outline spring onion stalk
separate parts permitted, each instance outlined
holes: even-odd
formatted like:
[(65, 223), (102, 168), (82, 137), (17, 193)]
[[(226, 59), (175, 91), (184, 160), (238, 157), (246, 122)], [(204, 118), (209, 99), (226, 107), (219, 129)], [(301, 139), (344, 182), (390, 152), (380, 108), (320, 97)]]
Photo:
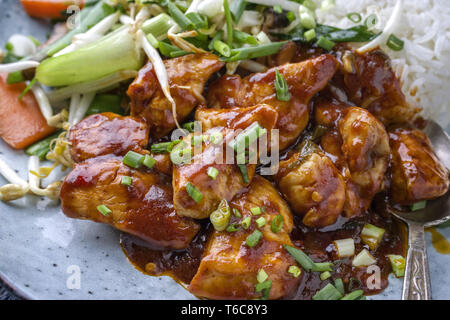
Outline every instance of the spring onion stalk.
[(230, 224), (226, 229), (227, 232), (235, 232), (239, 231), (240, 227), (238, 224)]
[(386, 45), (392, 50), (396, 51), (400, 51), (403, 49), (404, 45), (404, 41), (398, 38), (393, 34), (391, 34), (388, 39)]
[(312, 29), (316, 27), (316, 22), (315, 20), (313, 11), (303, 5), (299, 5), (299, 10), (300, 22), (301, 26), (307, 29)]
[(243, 44), (257, 45), (258, 43), (257, 39), (251, 35), (245, 32), (243, 32), (238, 30), (234, 30), (233, 33), (233, 35), (236, 41)]
[(170, 15), (177, 24), (182, 30), (191, 30), (195, 27), (193, 23), (177, 6), (177, 5), (170, 1), (168, 3), (168, 11)]
[(230, 9), (233, 19), (236, 23), (238, 23), (245, 9), (246, 5), (247, 4), (245, 0), (233, 0), (231, 4), (230, 5)]
[(123, 70), (137, 70), (142, 66), (143, 58), (139, 50), (136, 50), (135, 40), (131, 30), (131, 26), (126, 26), (119, 29), (97, 41), (73, 52), (44, 60), (36, 70), (36, 77), (40, 83), (49, 86), (65, 86), (97, 80)]
[(47, 94), (47, 96), (52, 104), (54, 103), (62, 101), (72, 97), (73, 94), (85, 94), (90, 93), (96, 91), (100, 91), (111, 87), (123, 81), (136, 77), (138, 73), (136, 70), (123, 70), (125, 71), (120, 71), (102, 78), (95, 80), (73, 85), (52, 91)]
[(244, 218), (241, 222), (241, 226), (245, 229), (248, 229), (250, 227), (251, 223), (251, 217), (247, 216), (249, 217)]
[(250, 209), (251, 213), (256, 216), (256, 215), (260, 215), (262, 212), (261, 208), (259, 207), (254, 207)]
[(357, 256), (355, 256), (352, 262), (352, 264), (354, 267), (358, 267), (369, 266), (376, 263), (376, 260), (370, 253), (367, 249), (363, 249)]
[(287, 82), (281, 73), (276, 68), (275, 72), (276, 76), (275, 79), (274, 84), (276, 91), (277, 99), (280, 101), (289, 101), (291, 97), (291, 96), (289, 92), (289, 88)]
[(102, 205), (97, 206), (97, 210), (104, 216), (107, 216), (111, 214), (112, 212), (108, 207), (102, 204)]
[(117, 12), (108, 16), (101, 21), (86, 32), (74, 36), (71, 44), (55, 54), (54, 55), (55, 57), (61, 55), (74, 51), (100, 39), (103, 36), (117, 23), (120, 17), (120, 11)]
[(0, 64), (0, 72), (10, 73), (29, 69), (38, 67), (40, 63), (35, 61), (17, 61), (19, 62), (15, 62), (6, 64)]
[(278, 215), (274, 217), (271, 223), (271, 231), (275, 233), (278, 233), (282, 228), (283, 224), (283, 220), (284, 220), (282, 215), (280, 214), (278, 214)]
[(159, 83), (164, 95), (172, 105), (172, 112), (173, 118), (177, 128), (181, 129), (181, 128), (178, 122), (177, 115), (176, 104), (170, 93), (169, 85), (169, 81), (167, 71), (161, 57), (155, 48), (150, 44), (145, 36), (145, 33), (141, 30), (137, 30), (137, 39), (147, 55), (149, 59), (152, 63)]
[(324, 281), (330, 278), (331, 277), (331, 273), (328, 271), (324, 271), (326, 272), (322, 272), (320, 275), (320, 279), (323, 281)]
[(160, 37), (166, 38), (168, 30), (175, 25), (175, 22), (171, 19), (169, 15), (162, 13), (157, 16), (147, 20), (142, 24), (141, 29), (145, 34), (151, 34), (159, 40), (164, 40)]
[(248, 127), (234, 138), (229, 144), (229, 147), (233, 149), (238, 152), (242, 152), (256, 141), (263, 135), (268, 131), (265, 128), (261, 127), (258, 122), (254, 122)]
[(320, 36), (316, 44), (320, 47), (328, 51), (332, 50), (335, 44), (334, 42), (330, 40), (323, 36)]
[(266, 300), (269, 299), (271, 287), (272, 287), (272, 281), (269, 279), (261, 283), (258, 283), (255, 287), (255, 291), (259, 293), (260, 292), (262, 292), (262, 296), (261, 298), (262, 300)]
[(295, 278), (299, 277), (301, 273), (301, 269), (296, 266), (291, 266), (288, 268), (288, 272), (292, 274)]
[(250, 183), (249, 176), (248, 177), (248, 172), (247, 168), (245, 164), (237, 164), (238, 168), (240, 169), (243, 180), (245, 184), (246, 184)]
[(364, 292), (363, 290), (356, 290), (346, 295), (339, 300), (356, 300), (363, 296)]
[(216, 180), (217, 177), (219, 172), (216, 168), (212, 167), (209, 167), (207, 171), (208, 176), (212, 179), (215, 180)]
[(200, 203), (203, 197), (202, 193), (192, 184), (191, 183), (187, 183), (186, 187), (186, 191), (189, 195), (196, 203)]
[(81, 18), (80, 19), (80, 24), (74, 29), (69, 32), (64, 36), (49, 47), (45, 49), (46, 55), (52, 56), (58, 52), (63, 49), (71, 43), (74, 36), (78, 34), (86, 32), (89, 28), (95, 25), (110, 14), (114, 13), (115, 9), (104, 2), (100, 0), (95, 6), (91, 8), (88, 7), (80, 11)]
[(262, 228), (266, 223), (266, 219), (263, 217), (261, 217), (255, 220), (255, 221), (258, 227), (258, 228)]
[(345, 294), (345, 290), (344, 285), (342, 278), (338, 278), (334, 280), (334, 285), (337, 290), (343, 295)]
[(31, 88), (32, 91), (40, 108), (40, 110), (42, 114), (47, 121), (53, 116), (53, 110), (51, 106), (48, 98), (46, 94), (42, 88), (39, 84), (35, 83)]
[(223, 56), (228, 57), (230, 57), (231, 53), (231, 48), (225, 43), (220, 40), (215, 40), (213, 44), (213, 48), (220, 54)]
[(392, 34), (398, 21), (400, 20), (400, 16), (402, 11), (403, 4), (403, 0), (398, 0), (392, 12), (391, 16), (387, 22), (381, 34), (373, 40), (368, 43), (357, 50), (358, 53), (363, 53), (371, 50), (383, 44), (385, 44), (390, 34)]
[(233, 24), (232, 15), (229, 6), (228, 0), (223, 0), (223, 5), (225, 13), (226, 25), (227, 35), (226, 33), (227, 40), (227, 44), (231, 47), (233, 43), (233, 35), (234, 37), (233, 30)]
[(348, 239), (335, 240), (333, 243), (337, 251), (337, 254), (339, 258), (341, 258), (350, 257), (354, 255), (355, 251), (355, 247), (354, 240), (351, 238), (346, 238)]
[(262, 283), (268, 279), (268, 275), (263, 268), (258, 271), (257, 278), (258, 283)]
[(263, 236), (263, 234), (258, 230), (254, 230), (254, 232), (248, 236), (247, 237), (245, 242), (248, 247), (254, 247), (258, 244), (260, 240)]
[(300, 5), (297, 3), (292, 1), (284, 0), (247, 0), (247, 2), (252, 3), (263, 5), (270, 7), (277, 5), (281, 6), (282, 9), (289, 11), (294, 11), (294, 12), (298, 11), (298, 9)]
[(260, 31), (256, 36), (256, 39), (262, 44), (268, 44), (272, 42), (268, 36), (264, 31)]
[(91, 93), (83, 94), (81, 98), (79, 104), (74, 111), (74, 114), (71, 120), (71, 122), (69, 122), (70, 126), (76, 125), (78, 123), (85, 117), (85, 115), (95, 96), (95, 92), (89, 92)]
[(171, 152), (175, 146), (182, 142), (181, 140), (175, 140), (171, 142), (167, 142), (159, 143), (151, 145), (151, 152), (156, 154), (167, 153)]
[(307, 31), (304, 34), (304, 36), (305, 40), (309, 42), (310, 41), (314, 39), (315, 37), (316, 39), (316, 33), (314, 29), (311, 29)]
[(219, 204), (217, 209), (211, 213), (210, 218), (210, 220), (213, 226), (216, 231), (224, 231), (227, 227), (229, 223), (231, 216), (231, 210), (227, 202), (224, 198)]
[(406, 264), (405, 259), (403, 256), (399, 255), (388, 255), (389, 260), (390, 260), (393, 271), (396, 277), (403, 277), (405, 272), (405, 266)]
[(366, 223), (363, 228), (360, 235), (363, 242), (368, 245), (371, 250), (375, 250), (378, 246), (382, 240), (385, 232), (385, 229), (380, 228), (374, 225)]
[(77, 109), (81, 98), (81, 94), (75, 93), (73, 94), (72, 94), (69, 106), (69, 112), (68, 121), (70, 126), (73, 126), (75, 122), (74, 119), (76, 113), (76, 109)]
[(357, 23), (361, 22), (362, 19), (361, 14), (360, 14), (356, 12), (352, 12), (352, 13), (347, 14), (347, 18), (351, 21), (355, 23)]
[(142, 165), (145, 158), (145, 156), (136, 152), (132, 151), (128, 151), (127, 153), (122, 160), (124, 164), (135, 169), (137, 169)]
[(233, 208), (233, 213), (236, 217), (241, 218), (242, 216), (242, 215), (238, 209)]
[(227, 62), (232, 62), (242, 60), (252, 59), (265, 56), (271, 55), (277, 53), (280, 49), (286, 42), (272, 42), (274, 43), (263, 44), (261, 45), (244, 47), (236, 49), (232, 49), (231, 56), (230, 58), (224, 59)]
[(129, 176), (123, 176), (121, 179), (121, 183), (122, 185), (131, 186), (132, 184), (132, 178)]
[(332, 267), (333, 263), (331, 262), (320, 262), (318, 263), (314, 263), (312, 269), (312, 271), (317, 272), (324, 272), (328, 271), (329, 272), (333, 271)]
[(153, 157), (149, 155), (145, 155), (142, 164), (146, 167), (150, 169), (151, 169), (155, 166), (156, 162), (156, 161)]
[(330, 283), (316, 293), (312, 298), (314, 300), (337, 300), (341, 299), (343, 295)]
[(36, 51), (36, 43), (29, 37), (19, 34), (13, 34), (8, 40), (7, 47), (11, 48), (12, 46), (12, 50), (8, 50), (17, 57), (27, 57), (32, 55), (37, 52)]
[(284, 245), (283, 246), (294, 259), (307, 271), (311, 271), (314, 265), (314, 262), (301, 250), (290, 246)]

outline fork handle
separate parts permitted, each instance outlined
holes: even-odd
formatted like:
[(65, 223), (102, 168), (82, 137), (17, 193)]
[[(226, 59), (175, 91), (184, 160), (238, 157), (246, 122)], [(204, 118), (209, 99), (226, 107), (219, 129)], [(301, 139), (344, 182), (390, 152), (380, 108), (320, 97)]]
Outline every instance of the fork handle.
[(408, 240), (409, 246), (407, 254), (406, 267), (403, 286), (402, 300), (431, 300), (431, 285), (429, 273), (428, 261), (425, 240), (425, 234), (423, 225), (414, 223), (408, 223)]

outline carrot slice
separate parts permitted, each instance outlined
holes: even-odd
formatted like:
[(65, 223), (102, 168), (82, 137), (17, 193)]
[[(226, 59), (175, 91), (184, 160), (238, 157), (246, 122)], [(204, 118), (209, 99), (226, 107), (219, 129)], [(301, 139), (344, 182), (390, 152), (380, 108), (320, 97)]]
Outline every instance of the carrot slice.
[(69, 6), (74, 4), (78, 4), (81, 8), (84, 1), (68, 0), (21, 0), (21, 2), (28, 15), (39, 18), (64, 18), (63, 12), (65, 12)]
[(25, 88), (25, 84), (21, 83), (10, 85), (6, 84), (7, 73), (0, 73), (0, 137), (9, 145), (15, 149), (22, 149), (42, 139), (55, 131), (55, 128), (48, 126), (47, 122), (41, 113), (39, 106), (32, 93), (28, 92), (19, 102), (18, 98)]

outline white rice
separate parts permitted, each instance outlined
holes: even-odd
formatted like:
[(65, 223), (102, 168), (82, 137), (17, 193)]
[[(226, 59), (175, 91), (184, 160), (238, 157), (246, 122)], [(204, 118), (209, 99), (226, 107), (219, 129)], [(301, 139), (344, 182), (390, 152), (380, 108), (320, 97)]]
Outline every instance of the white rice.
[[(397, 52), (392, 50), (385, 46), (381, 47), (391, 57), (394, 70), (402, 82), (402, 88), (408, 102), (414, 106), (422, 107), (424, 117), (433, 119), (446, 129), (450, 124), (450, 0), (404, 0), (401, 16), (395, 27), (394, 34), (405, 41), (404, 50)], [(369, 15), (375, 13), (379, 18), (379, 22), (376, 27), (377, 31), (381, 31), (389, 18), (396, 3), (396, 0), (337, 0), (334, 8), (325, 11), (317, 9), (318, 22), (344, 28), (356, 25), (346, 17), (348, 13), (357, 12), (362, 15), (363, 20)], [(320, 8), (321, 1), (317, 0), (318, 8)]]

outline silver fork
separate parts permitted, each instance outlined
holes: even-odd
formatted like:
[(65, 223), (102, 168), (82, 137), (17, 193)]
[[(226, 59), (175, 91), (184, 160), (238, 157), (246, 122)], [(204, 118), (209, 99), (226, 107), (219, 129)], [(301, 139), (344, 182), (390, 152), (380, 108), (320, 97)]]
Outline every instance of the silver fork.
[[(438, 225), (450, 219), (450, 191), (443, 196), (431, 201), (427, 201), (427, 205), (424, 209), (412, 212), (401, 212), (390, 208), (390, 212), (395, 216), (405, 222), (408, 226), (408, 248), (402, 296), (402, 300), (429, 300), (432, 296), (427, 254), (424, 228)], [(429, 137), (437, 155), (447, 168), (450, 168), (450, 138), (444, 130), (435, 122), (430, 121), (424, 131)]]

